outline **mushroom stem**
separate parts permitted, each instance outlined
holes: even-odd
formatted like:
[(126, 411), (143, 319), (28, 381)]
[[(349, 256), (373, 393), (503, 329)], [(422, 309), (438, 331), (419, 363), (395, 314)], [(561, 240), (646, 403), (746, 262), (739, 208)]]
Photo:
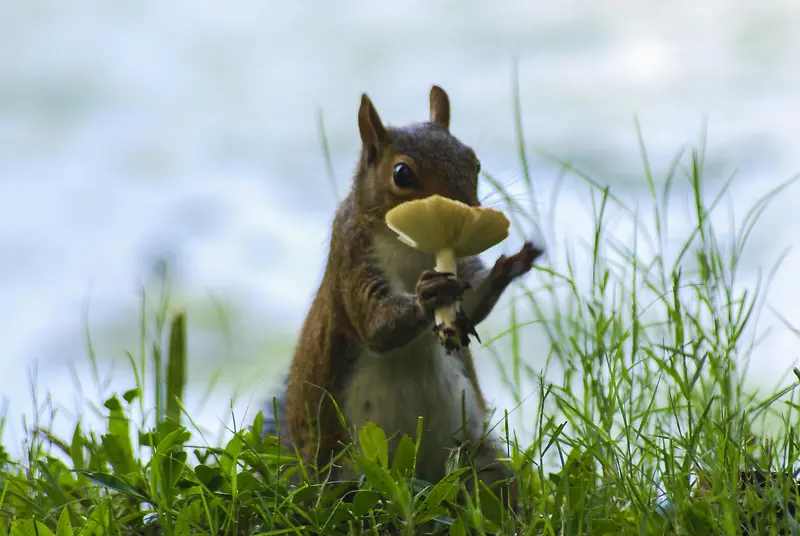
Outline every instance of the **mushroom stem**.
[(448, 248), (447, 249), (443, 249), (437, 252), (436, 257), (436, 270), (440, 272), (449, 272), (455, 274), (457, 269), (456, 258), (453, 250)]
[[(440, 307), (435, 310), (435, 322), (443, 342), (448, 346), (447, 339), (457, 337), (458, 331), (456, 323), (457, 317), (457, 309), (455, 304), (450, 306)], [(439, 272), (447, 272), (457, 275), (457, 269), (456, 258), (453, 249), (447, 248), (438, 251), (436, 255), (436, 270)]]

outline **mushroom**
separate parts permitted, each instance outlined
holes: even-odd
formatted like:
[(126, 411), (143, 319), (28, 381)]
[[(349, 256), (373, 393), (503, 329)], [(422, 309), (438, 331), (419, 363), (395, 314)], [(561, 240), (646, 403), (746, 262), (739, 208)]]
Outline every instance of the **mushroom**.
[[(385, 218), (387, 225), (398, 234), (401, 241), (418, 250), (436, 254), (436, 271), (456, 274), (457, 266), (455, 259), (479, 254), (507, 238), (509, 233), (509, 221), (501, 211), (483, 207), (474, 207), (436, 194), (425, 198), (404, 202), (388, 211)], [(468, 346), (468, 339), (463, 330), (475, 332), (460, 312), (460, 307), (455, 304), (436, 309), (434, 330), (447, 350)]]

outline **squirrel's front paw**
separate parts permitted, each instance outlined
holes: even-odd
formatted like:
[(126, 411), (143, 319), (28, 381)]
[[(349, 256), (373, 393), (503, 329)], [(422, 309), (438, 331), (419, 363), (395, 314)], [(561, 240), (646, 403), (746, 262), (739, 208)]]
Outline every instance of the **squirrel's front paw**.
[(471, 284), (466, 281), (459, 281), (453, 273), (426, 270), (421, 275), (416, 287), (416, 293), (420, 307), (424, 314), (432, 314), (435, 309), (453, 304), (461, 299), (465, 291), (471, 288)]
[(530, 242), (526, 242), (519, 252), (509, 257), (501, 255), (496, 262), (491, 272), (490, 276), (493, 283), (496, 287), (505, 287), (518, 277), (530, 271), (533, 264), (545, 251), (535, 246)]

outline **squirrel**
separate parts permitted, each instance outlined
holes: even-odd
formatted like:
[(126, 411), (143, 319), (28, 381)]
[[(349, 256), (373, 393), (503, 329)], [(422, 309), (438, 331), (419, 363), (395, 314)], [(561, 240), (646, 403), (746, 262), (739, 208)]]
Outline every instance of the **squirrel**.
[(450, 100), (444, 89), (434, 85), (429, 93), (429, 120), (400, 127), (384, 126), (369, 96), (362, 94), (358, 114), (358, 127), (362, 145), (350, 192), (339, 205), (334, 218), (324, 274), (301, 329), (289, 370), (288, 385), (276, 398), (277, 414), (265, 420), (264, 434), (276, 435), (279, 422), (282, 436), (319, 469), (326, 466), (369, 420), (386, 431), (391, 453), (404, 433), (416, 441), (418, 416), (423, 416), (423, 430), (417, 461), (417, 477), (435, 483), (445, 475), (449, 451), (466, 444), (478, 446), (472, 459), (479, 478), (489, 485), (512, 476), (498, 458), (499, 438), (489, 432), (484, 439), (484, 428), (489, 412), (468, 347), (448, 355), (433, 331), (435, 308), (461, 301), (461, 308), (474, 326), (486, 318), (511, 282), (529, 271), (543, 251), (527, 241), (514, 256), (500, 256), (489, 270), (478, 256), (458, 259), (456, 275), (434, 271), (435, 256), (415, 250), (400, 241), (384, 222), (385, 213), (400, 203), (437, 194), (477, 207), (480, 162), (473, 150), (450, 133)]

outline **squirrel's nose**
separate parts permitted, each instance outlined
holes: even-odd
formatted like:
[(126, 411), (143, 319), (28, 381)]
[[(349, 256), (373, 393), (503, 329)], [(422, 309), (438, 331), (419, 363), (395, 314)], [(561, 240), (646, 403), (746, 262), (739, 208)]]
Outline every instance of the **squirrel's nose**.
[(459, 189), (458, 196), (454, 198), (472, 207), (480, 207), (481, 205), (480, 201), (478, 198), (477, 193), (471, 192), (462, 188)]
[(480, 200), (476, 197), (478, 196), (469, 196), (468, 201), (465, 203), (472, 207), (481, 207), (481, 205)]

